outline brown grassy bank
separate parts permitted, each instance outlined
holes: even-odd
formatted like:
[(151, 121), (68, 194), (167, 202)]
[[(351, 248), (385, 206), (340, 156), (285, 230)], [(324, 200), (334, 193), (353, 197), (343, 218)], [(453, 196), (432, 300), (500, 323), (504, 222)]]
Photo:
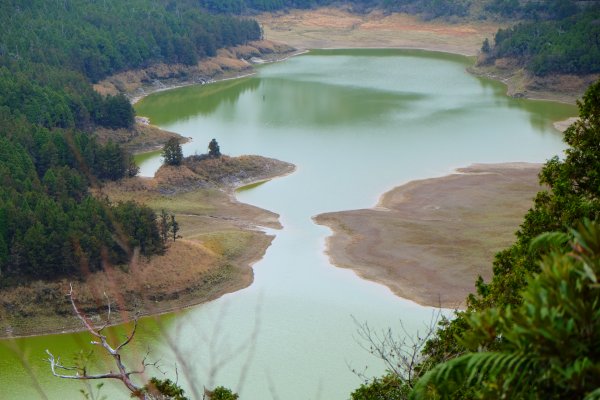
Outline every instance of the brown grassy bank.
[[(106, 301), (104, 293), (113, 301), (115, 322), (130, 318), (136, 313), (143, 315), (157, 314), (205, 302), (250, 285), (253, 279), (251, 264), (261, 259), (273, 238), (261, 231), (259, 227), (281, 228), (277, 214), (236, 201), (233, 195), (234, 188), (256, 181), (274, 178), (292, 172), (294, 168), (292, 164), (257, 156), (245, 156), (236, 158), (225, 157), (221, 160), (191, 161), (180, 167), (162, 167), (153, 178), (133, 178), (106, 185), (96, 194), (109, 197), (113, 202), (131, 200), (143, 203), (158, 211), (163, 209), (175, 216), (180, 225), (182, 238), (170, 243), (165, 255), (148, 258), (134, 256), (128, 265), (114, 266), (107, 265), (104, 271), (90, 274), (84, 279), (73, 282), (81, 308), (93, 318), (105, 309)], [(80, 323), (74, 316), (66, 297), (70, 281), (66, 279), (51, 282), (37, 281), (18, 288), (5, 288), (0, 291), (0, 336), (17, 336), (41, 334), (82, 329)]]
[(508, 59), (498, 59), (491, 63), (486, 63), (480, 62), (468, 68), (469, 72), (478, 76), (482, 76), (501, 81), (507, 86), (507, 95), (513, 97), (548, 100), (572, 104), (582, 97), (588, 87), (600, 78), (599, 74), (578, 75), (566, 74), (555, 74), (542, 77), (535, 76), (527, 71), (514, 60)]
[(134, 102), (151, 93), (171, 88), (195, 84), (202, 84), (218, 80), (242, 76), (253, 73), (253, 64), (284, 59), (294, 53), (295, 49), (288, 45), (267, 40), (251, 42), (247, 44), (225, 49), (220, 49), (215, 57), (204, 58), (195, 65), (171, 64), (156, 64), (144, 69), (126, 71), (109, 77), (94, 85), (94, 89), (102, 94), (112, 94), (123, 93), (130, 97)]
[(137, 121), (132, 129), (114, 129), (98, 128), (94, 132), (99, 142), (105, 144), (110, 140), (121, 145), (125, 149), (133, 154), (143, 153), (160, 150), (169, 139), (173, 138), (177, 138), (180, 143), (184, 143), (190, 140), (174, 132), (167, 131), (144, 122)]
[(261, 14), (257, 18), (263, 26), (265, 37), (270, 40), (287, 43), (291, 46), (301, 49), (330, 48), (412, 48), (448, 52), (472, 56), (477, 54), (485, 37), (492, 39), (500, 25), (492, 22), (468, 22), (450, 23), (442, 21), (424, 21), (415, 16), (397, 13), (385, 14), (381, 11), (373, 11), (367, 14), (356, 14), (342, 8), (320, 8), (312, 10), (292, 10), (294, 11)]
[(378, 206), (373, 209), (355, 210), (320, 214), (314, 218), (317, 223), (330, 227), (334, 233), (328, 240), (328, 253), (334, 265), (355, 270), (360, 276), (386, 285), (398, 295), (427, 306), (460, 307), (468, 294), (474, 291), (475, 281), (479, 275), (489, 280), (492, 272), (493, 254), (513, 243), (513, 236), (539, 187), (537, 177), (541, 165), (519, 163), (515, 164), (474, 165), (449, 176), (410, 182), (383, 195)]
[[(490, 21), (466, 21), (450, 22), (442, 20), (423, 21), (417, 16), (398, 13), (385, 14), (381, 11), (375, 11), (365, 14), (355, 14), (344, 8), (321, 8), (312, 10), (295, 10), (288, 12), (266, 13), (257, 17), (263, 26), (266, 39), (283, 42), (300, 49), (341, 48), (401, 48), (420, 49), (453, 53), (476, 57), (480, 52), (483, 40), (487, 38), (492, 41), (498, 28), (506, 28), (509, 24)], [(498, 60), (493, 66), (474, 66), (468, 70), (477, 76), (484, 76), (501, 81), (507, 85), (507, 94), (511, 96), (558, 101), (574, 104), (576, 99), (580, 98), (589, 84), (598, 79), (598, 75), (583, 76), (565, 75), (555, 75), (542, 78), (532, 76), (509, 60)]]
[[(125, 71), (106, 78), (93, 86), (95, 90), (104, 95), (114, 95), (120, 93), (127, 95), (133, 103), (150, 94), (159, 91), (195, 84), (204, 84), (220, 80), (245, 76), (254, 73), (253, 64), (280, 60), (294, 54), (295, 49), (285, 44), (264, 40), (225, 49), (218, 50), (217, 56), (200, 60), (196, 65), (170, 64), (156, 64), (144, 69)], [(141, 153), (158, 150), (172, 137), (178, 138), (182, 143), (189, 140), (176, 133), (163, 130), (150, 124), (149, 118), (143, 117), (138, 117), (134, 128), (117, 130), (99, 129), (95, 132), (101, 142), (107, 142), (109, 139), (120, 144), (129, 151), (133, 153)]]

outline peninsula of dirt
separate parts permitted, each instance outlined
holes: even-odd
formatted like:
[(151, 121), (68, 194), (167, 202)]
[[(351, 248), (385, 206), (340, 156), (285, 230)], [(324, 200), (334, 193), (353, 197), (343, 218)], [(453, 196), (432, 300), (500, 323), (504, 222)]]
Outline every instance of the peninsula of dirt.
[[(277, 160), (258, 156), (222, 157), (218, 158), (194, 157), (186, 159), (181, 166), (162, 166), (153, 178), (137, 177), (110, 183), (96, 190), (96, 196), (106, 197), (113, 202), (133, 200), (174, 216), (180, 227), (178, 240), (169, 242), (165, 254), (146, 259), (134, 253), (128, 265), (105, 265), (104, 271), (90, 274), (80, 281), (72, 282), (80, 308), (93, 320), (105, 311), (107, 297), (113, 304), (113, 323), (128, 320), (136, 315), (154, 315), (205, 302), (248, 286), (253, 282), (252, 264), (262, 258), (274, 237), (262, 231), (261, 227), (281, 229), (277, 214), (236, 201), (233, 191), (242, 186), (293, 173), (294, 165)], [(70, 281), (64, 279), (56, 281), (40, 281), (14, 288), (3, 288), (0, 292), (0, 336), (22, 336), (79, 330), (82, 326), (73, 313), (66, 297)]]
[(541, 165), (522, 163), (504, 164), (478, 164), (462, 169), (449, 176), (410, 182), (383, 195), (376, 208), (320, 214), (313, 219), (318, 223), (329, 227), (334, 231), (327, 243), (327, 252), (335, 266), (353, 269), (361, 277), (384, 284), (398, 295), (423, 305), (450, 308), (461, 308), (468, 294), (475, 291), (475, 281), (479, 275), (488, 280), (492, 274), (492, 262), (495, 253), (511, 244), (523, 216), (530, 207), (534, 196), (540, 189), (537, 178)]

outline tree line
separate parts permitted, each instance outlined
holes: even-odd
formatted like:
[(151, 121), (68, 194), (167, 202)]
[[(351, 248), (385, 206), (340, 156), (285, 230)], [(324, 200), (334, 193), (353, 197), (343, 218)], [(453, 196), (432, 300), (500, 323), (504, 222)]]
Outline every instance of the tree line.
[[(493, 48), (483, 49), (489, 61), (505, 57), (516, 59), (528, 70), (539, 77), (554, 73), (571, 74), (590, 74), (600, 72), (600, 25), (598, 21), (600, 17), (600, 6), (592, 6), (580, 10), (571, 2), (565, 0), (557, 3), (568, 5), (564, 9), (560, 8), (555, 12), (533, 14), (537, 17), (530, 21), (522, 22), (511, 28), (501, 29), (496, 33)], [(546, 16), (547, 20), (540, 20), (542, 16)]]
[(124, 96), (101, 96), (92, 89), (90, 82), (96, 82), (114, 73), (129, 69), (142, 68), (158, 63), (178, 63), (193, 65), (202, 57), (214, 56), (219, 48), (241, 44), (262, 38), (261, 28), (255, 20), (221, 15), (211, 15), (205, 12), (192, 0), (176, 1), (142, 0), (93, 2), (81, 0), (67, 0), (58, 2), (50, 0), (36, 0), (24, 2), (14, 0), (0, 3), (0, 106), (6, 106), (26, 117), (30, 122), (48, 127), (73, 128), (92, 130), (95, 125), (115, 129), (132, 127), (134, 120), (134, 110)]
[(52, 129), (30, 123), (21, 115), (13, 115), (7, 107), (0, 107), (0, 284), (18, 283), (24, 278), (53, 278), (63, 276), (80, 276), (87, 272), (101, 269), (104, 262), (119, 264), (127, 261), (133, 248), (138, 247), (143, 254), (148, 255), (162, 252), (164, 245), (157, 228), (155, 212), (134, 202), (111, 204), (108, 200), (91, 196), (89, 186), (98, 181), (119, 179), (137, 174), (137, 169), (130, 155), (112, 141), (104, 145), (98, 144), (92, 135), (82, 132)]
[(36, 0), (25, 2), (13, 0), (0, 3), (0, 285), (18, 284), (31, 279), (84, 275), (88, 272), (102, 269), (106, 263), (117, 264), (127, 262), (136, 247), (144, 256), (163, 252), (166, 240), (178, 238), (179, 226), (171, 215), (166, 222), (149, 208), (133, 202), (115, 204), (91, 194), (89, 188), (103, 182), (135, 175), (137, 170), (132, 158), (116, 143), (99, 144), (92, 133), (97, 126), (109, 128), (132, 128), (134, 121), (134, 110), (125, 96), (101, 96), (93, 90), (90, 84), (110, 74), (126, 69), (143, 67), (159, 62), (192, 64), (202, 57), (215, 55), (218, 48), (261, 38), (261, 31), (256, 21), (244, 18), (208, 14), (194, 1), (133, 0), (126, 2), (111, 0), (96, 2), (81, 0)]
[(94, 1), (78, 0), (55, 1), (51, 0), (34, 0), (25, 2), (14, 0), (2, 2), (0, 6), (0, 57), (21, 60), (77, 71), (93, 82), (119, 71), (144, 67), (158, 62), (171, 63), (194, 64), (202, 57), (215, 55), (217, 49), (244, 43), (261, 38), (260, 28), (256, 20), (211, 15), (202, 11), (194, 0), (167, 1), (163, 0), (131, 0), (126, 2), (115, 0)]

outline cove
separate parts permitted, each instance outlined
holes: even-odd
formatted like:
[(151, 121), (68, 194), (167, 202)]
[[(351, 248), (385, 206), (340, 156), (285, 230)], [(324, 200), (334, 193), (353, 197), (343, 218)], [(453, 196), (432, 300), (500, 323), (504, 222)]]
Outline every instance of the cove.
[[(383, 192), (411, 180), (439, 176), (471, 163), (521, 161), (542, 162), (563, 150), (560, 134), (552, 128), (552, 122), (576, 115), (575, 107), (555, 103), (507, 98), (503, 84), (471, 76), (464, 71), (470, 61), (466, 57), (420, 51), (394, 50), (313, 51), (280, 63), (263, 66), (254, 77), (168, 91), (149, 96), (136, 105), (138, 115), (150, 116), (152, 123), (194, 139), (183, 146), (184, 154), (205, 153), (209, 141), (216, 137), (225, 155), (258, 154), (297, 164), (296, 173), (237, 193), (238, 200), (280, 213), (283, 226), (264, 258), (254, 266), (255, 281), (249, 288), (184, 311), (142, 321), (133, 357), (142, 357), (147, 347), (172, 378), (177, 364), (180, 382), (189, 390), (188, 378), (206, 386), (223, 385), (239, 391), (242, 399), (345, 399), (361, 382), (349, 369), (367, 370), (367, 375), (381, 375), (384, 366), (356, 343), (356, 321), (366, 321), (376, 329), (391, 327), (400, 333), (399, 320), (411, 331), (422, 329), (431, 317), (433, 310), (394, 296), (387, 288), (358, 278), (352, 271), (332, 267), (324, 253), (324, 240), (330, 231), (313, 223), (310, 217), (323, 212), (372, 207)], [(51, 377), (47, 367), (41, 362), (46, 348), (67, 357), (90, 340), (86, 334), (68, 334), (4, 341), (0, 344), (0, 398), (47, 398), (78, 399), (80, 385)], [(140, 162), (142, 175), (152, 175), (160, 163), (158, 155)], [(102, 394), (123, 393), (117, 385), (106, 385)], [(28, 360), (26, 367), (18, 359)]]

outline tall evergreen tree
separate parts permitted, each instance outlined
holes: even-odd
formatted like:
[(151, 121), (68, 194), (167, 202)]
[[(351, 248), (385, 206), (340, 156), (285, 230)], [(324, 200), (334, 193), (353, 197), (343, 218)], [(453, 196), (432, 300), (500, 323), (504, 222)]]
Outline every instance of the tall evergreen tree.
[(182, 163), (183, 159), (183, 155), (181, 146), (177, 138), (170, 138), (164, 146), (162, 152), (163, 161), (165, 165), (178, 166)]

